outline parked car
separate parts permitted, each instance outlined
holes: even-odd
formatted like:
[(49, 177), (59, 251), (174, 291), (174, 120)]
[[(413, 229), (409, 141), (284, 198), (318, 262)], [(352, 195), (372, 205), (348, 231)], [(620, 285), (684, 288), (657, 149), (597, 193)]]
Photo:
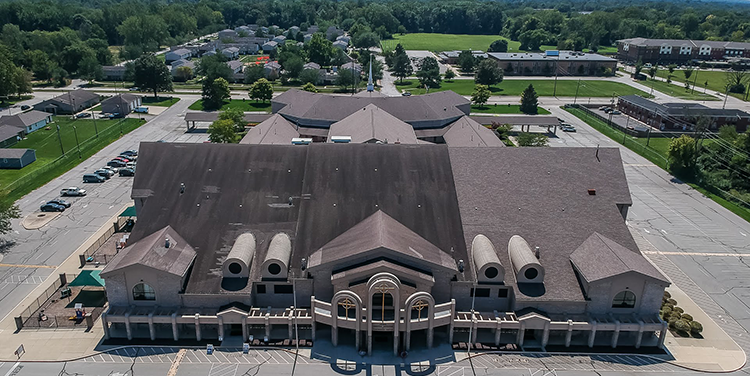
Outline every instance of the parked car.
[(131, 156), (137, 156), (138, 154), (137, 150), (130, 149), (132, 150), (127, 150), (120, 153), (120, 155)]
[(600, 106), (598, 109), (601, 111), (604, 111), (609, 107), (605, 106)]
[(65, 208), (69, 208), (71, 205), (71, 203), (62, 199), (55, 199), (48, 201), (47, 204), (54, 204), (62, 206)]
[(126, 164), (126, 168), (135, 168), (136, 164), (136, 162), (127, 162)]
[(129, 155), (118, 155), (118, 157), (129, 160), (130, 161), (135, 161), (139, 158), (137, 156)]
[(119, 171), (119, 167), (105, 166), (101, 168), (104, 169), (112, 171), (113, 174), (115, 174)]
[(106, 179), (102, 176), (95, 173), (91, 173), (93, 174), (84, 174), (83, 177), (83, 182), (86, 183), (101, 183), (105, 181)]
[(52, 203), (46, 203), (39, 208), (43, 212), (62, 212), (66, 209), (63, 206)]
[(85, 196), (87, 191), (78, 187), (70, 187), (68, 188), (62, 189), (60, 193), (62, 197), (63, 196)]
[(620, 115), (621, 113), (621, 112), (617, 110), (613, 110), (611, 113), (611, 114), (616, 115)]
[(137, 91), (140, 89), (137, 87), (133, 87), (129, 88), (129, 91)]
[(410, 96), (412, 95), (411, 92), (404, 92), (403, 91), (402, 96)]
[(148, 107), (136, 107), (134, 110), (135, 113), (148, 113)]
[(120, 118), (122, 116), (118, 113), (109, 113), (111, 114), (107, 114), (106, 117), (108, 117), (110, 119)]
[(124, 168), (119, 170), (119, 174), (121, 177), (128, 176), (134, 176), (135, 172), (135, 169), (133, 168)]
[(22, 111), (23, 111), (27, 110), (31, 108), (29, 105), (23, 105), (20, 107)]
[(126, 167), (126, 162), (116, 159), (114, 159), (107, 163), (107, 166), (120, 168), (122, 167)]
[(76, 118), (84, 118), (91, 117), (91, 114), (87, 112), (82, 112), (77, 114), (76, 113)]
[(108, 179), (115, 174), (111, 171), (106, 169), (99, 169), (94, 172), (94, 173), (103, 177), (106, 179)]
[(573, 126), (569, 124), (563, 124), (561, 127), (561, 129), (565, 132), (576, 132), (576, 128)]

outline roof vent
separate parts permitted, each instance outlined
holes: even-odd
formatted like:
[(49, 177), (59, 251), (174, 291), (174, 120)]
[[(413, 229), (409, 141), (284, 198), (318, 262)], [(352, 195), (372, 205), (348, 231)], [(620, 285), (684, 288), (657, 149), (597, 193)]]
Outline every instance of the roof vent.
[(334, 143), (351, 143), (352, 139), (351, 136), (332, 136), (330, 140)]
[(307, 267), (307, 258), (302, 258), (301, 261), (301, 270), (305, 270)]
[(180, 194), (183, 194), (185, 191), (185, 186), (184, 182), (181, 182), (180, 185)]
[(458, 262), (458, 268), (459, 272), (463, 272), (464, 270), (464, 261), (463, 259), (459, 259)]
[(165, 248), (169, 248), (170, 246), (170, 242), (169, 238), (166, 238), (165, 241)]
[(535, 248), (535, 255), (537, 259), (540, 259), (540, 249), (537, 245)]
[(592, 195), (596, 195), (596, 189), (588, 189), (588, 194), (594, 196)]

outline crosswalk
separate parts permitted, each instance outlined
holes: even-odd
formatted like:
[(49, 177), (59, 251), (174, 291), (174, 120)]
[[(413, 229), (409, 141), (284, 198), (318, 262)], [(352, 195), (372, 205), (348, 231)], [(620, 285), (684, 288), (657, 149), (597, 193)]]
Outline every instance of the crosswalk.
[(43, 283), (47, 277), (34, 276), (30, 276), (23, 274), (14, 274), (6, 277), (0, 280), (0, 284), (9, 284), (16, 285), (25, 284), (34, 285)]
[[(295, 360), (295, 355), (293, 351), (279, 350), (250, 350), (248, 354), (243, 354), (241, 348), (221, 348), (208, 355), (205, 349), (187, 349), (180, 360), (181, 364), (209, 364), (213, 365), (224, 364), (292, 364)], [(172, 363), (178, 355), (180, 348), (172, 347), (128, 347), (116, 349), (79, 360), (79, 362), (108, 363), (153, 363)], [(312, 360), (300, 355), (297, 359), (297, 364), (321, 363), (320, 361)], [(223, 368), (217, 367), (217, 375), (221, 374)]]

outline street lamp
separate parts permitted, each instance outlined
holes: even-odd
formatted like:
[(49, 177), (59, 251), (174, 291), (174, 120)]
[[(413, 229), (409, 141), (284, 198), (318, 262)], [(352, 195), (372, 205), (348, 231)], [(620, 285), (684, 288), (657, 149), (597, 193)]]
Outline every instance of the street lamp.
[[(574, 101), (574, 105), (576, 104), (577, 100), (577, 99), (579, 88), (581, 85), (581, 79), (579, 79), (578, 82), (576, 89), (576, 91)], [(586, 87), (584, 83), (583, 87)]]
[(92, 107), (91, 112), (91, 113), (95, 129), (96, 136), (98, 139), (98, 131), (96, 119), (96, 116)]
[(75, 125), (72, 125), (73, 128), (76, 141), (78, 153), (79, 159), (81, 159), (81, 154), (79, 140), (77, 134), (77, 129)]

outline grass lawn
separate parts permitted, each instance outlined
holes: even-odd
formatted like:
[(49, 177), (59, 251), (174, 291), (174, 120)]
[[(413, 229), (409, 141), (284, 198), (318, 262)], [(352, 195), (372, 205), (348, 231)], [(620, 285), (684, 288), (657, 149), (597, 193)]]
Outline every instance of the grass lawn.
[[(635, 94), (650, 97), (647, 93), (621, 83), (601, 80), (582, 80), (578, 92), (578, 97), (611, 97), (614, 92), (617, 96)], [(539, 96), (552, 96), (555, 84), (552, 80), (505, 80), (499, 84), (489, 87), (493, 95), (499, 95), (520, 96), (522, 92), (529, 84), (533, 85)], [(473, 80), (454, 80), (450, 82), (444, 81), (440, 88), (430, 90), (437, 91), (452, 90), (461, 95), (471, 95), (475, 85)], [(575, 96), (578, 81), (568, 80), (557, 80), (556, 96), (571, 97)], [(397, 88), (417, 94), (425, 94), (425, 89), (418, 87), (418, 80), (409, 79), (404, 81), (402, 85), (396, 82)]]
[[(0, 170), (0, 197), (13, 201), (41, 186), (74, 167), (120, 137), (120, 124), (115, 120), (100, 120), (84, 119), (72, 120), (66, 116), (56, 116), (50, 126), (50, 130), (41, 129), (28, 135), (28, 137), (14, 145), (13, 148), (30, 148), (36, 150), (36, 161), (20, 170)], [(123, 119), (121, 131), (125, 134), (137, 128), (146, 122), (140, 119)], [(60, 136), (67, 158), (50, 169), (47, 165), (61, 156), (60, 142), (57, 135), (56, 125), (60, 125)], [(81, 147), (81, 159), (79, 159), (76, 145), (76, 131)], [(28, 180), (14, 184), (9, 193), (9, 184), (23, 178)], [(98, 139), (96, 135), (97, 129), (99, 133)], [(74, 132), (73, 124), (76, 128)]]
[[(726, 81), (725, 80), (727, 73), (724, 71), (694, 70), (690, 78), (690, 82), (696, 82), (695, 92), (703, 92), (704, 88), (722, 93), (724, 93), (726, 89), (725, 85)], [(675, 70), (672, 76), (672, 81), (678, 82), (682, 85), (684, 85), (685, 78), (682, 70)], [(668, 70), (660, 68), (657, 73), (657, 77), (667, 78), (669, 73)], [(744, 94), (729, 93), (735, 97), (744, 100)], [(696, 73), (697, 75), (697, 82), (696, 79)], [(704, 85), (708, 82), (707, 86)]]
[[(244, 112), (259, 111), (270, 112), (271, 108), (271, 102), (256, 102), (253, 100), (243, 100), (233, 99), (228, 101), (224, 101), (224, 105), (219, 110), (236, 109), (240, 109)], [(203, 111), (203, 100), (199, 100), (189, 106), (189, 110), (196, 110)]]
[[(501, 114), (523, 114), (520, 110), (520, 105), (513, 105), (509, 104), (505, 105), (498, 105), (496, 104), (492, 105), (488, 104), (488, 105), (481, 107), (477, 105), (471, 105), (471, 113), (478, 113)], [(550, 112), (541, 107), (538, 107), (538, 115), (546, 115), (550, 114)]]
[(162, 97), (144, 96), (142, 99), (142, 105), (145, 106), (169, 107), (173, 105), (178, 102), (181, 98), (171, 97)]
[[(479, 50), (486, 51), (492, 42), (499, 39), (508, 39), (497, 35), (473, 35), (451, 34), (425, 33), (413, 33), (411, 34), (394, 34), (392, 40), (383, 41), (384, 44), (393, 48), (399, 43), (407, 50), (451, 51), (454, 50)], [(509, 41), (509, 51), (519, 51), (520, 42), (514, 41)]]
[(651, 87), (653, 86), (654, 90), (658, 91), (671, 96), (682, 99), (699, 101), (700, 100), (705, 100), (716, 101), (720, 99), (709, 94), (705, 94), (700, 90), (696, 90), (693, 92), (686, 90), (684, 87), (658, 80), (649, 80), (646, 82), (641, 82), (646, 86)]

